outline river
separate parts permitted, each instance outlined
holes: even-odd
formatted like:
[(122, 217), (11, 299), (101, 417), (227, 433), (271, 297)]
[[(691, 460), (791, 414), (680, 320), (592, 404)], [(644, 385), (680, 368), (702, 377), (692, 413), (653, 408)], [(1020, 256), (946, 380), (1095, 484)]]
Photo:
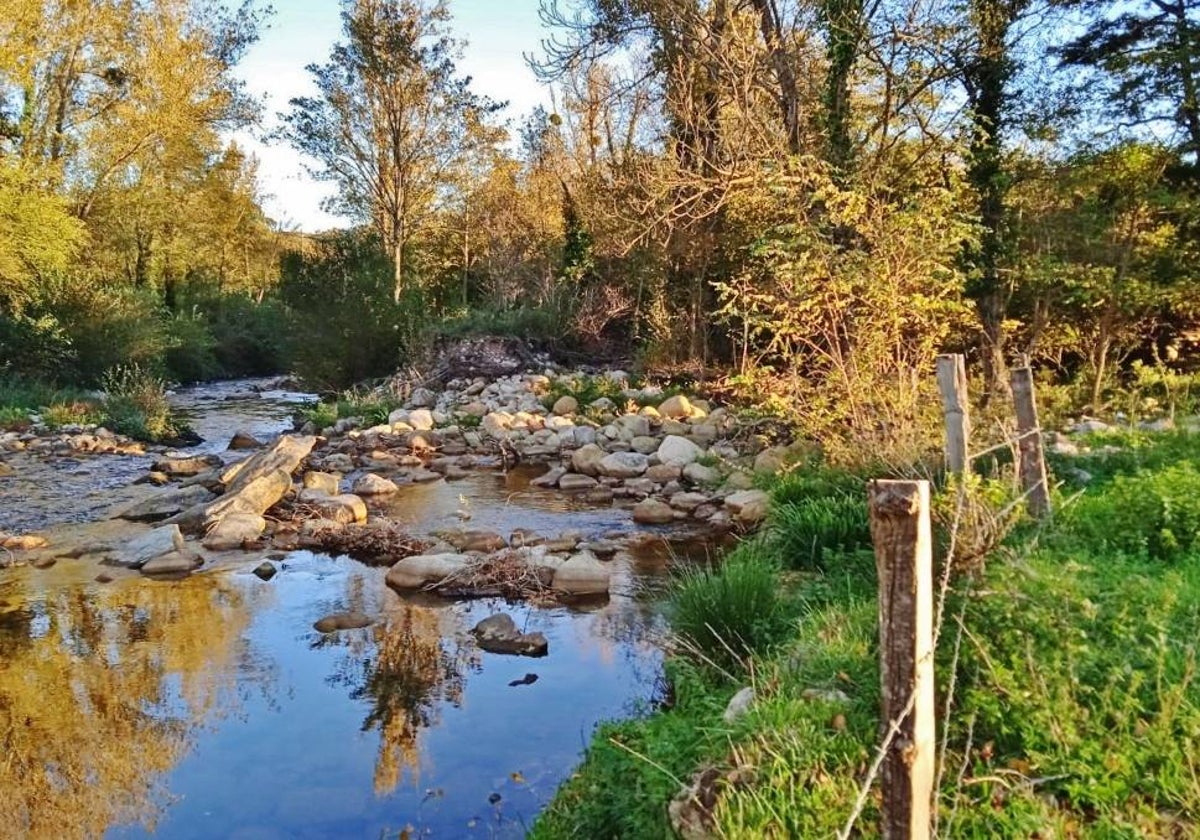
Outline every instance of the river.
[[(68, 558), (47, 569), (0, 569), (0, 731), (5, 732), (0, 772), (0, 825), (32, 837), (296, 838), (301, 837), (520, 837), (577, 764), (597, 722), (645, 712), (660, 694), (664, 632), (660, 594), (677, 551), (699, 551), (659, 540), (618, 562), (617, 585), (608, 601), (580, 608), (402, 598), (383, 584), (384, 570), (304, 551), (287, 554), (270, 582), (251, 575), (259, 555), (169, 583), (127, 576), (103, 584)], [(507, 533), (518, 527), (557, 533), (573, 529), (595, 537), (632, 528), (628, 508), (583, 506), (527, 485), (536, 470), (476, 473), (459, 482), (407, 487), (388, 503), (387, 513), (421, 534), (456, 524), (466, 504), (473, 526)], [(128, 484), (146, 471), (149, 457), (98, 456), (17, 463), (17, 476), (0, 480), (1, 528), (53, 528), (98, 518), (130, 493)], [(221, 452), (235, 430), (247, 430), (264, 439), (287, 429), (299, 395), (249, 381), (184, 389), (173, 398), (206, 442), (190, 451)], [(549, 640), (549, 656), (535, 659), (488, 654), (476, 648), (468, 632), (479, 619), (503, 609), (525, 630), (541, 630)], [(311, 625), (324, 614), (357, 609), (377, 619), (370, 628), (322, 636)]]

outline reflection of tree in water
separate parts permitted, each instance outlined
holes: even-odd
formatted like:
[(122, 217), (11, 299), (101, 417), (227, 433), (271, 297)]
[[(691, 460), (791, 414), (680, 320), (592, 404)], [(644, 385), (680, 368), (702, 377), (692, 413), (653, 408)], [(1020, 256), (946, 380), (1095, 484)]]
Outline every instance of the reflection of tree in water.
[(350, 698), (370, 702), (370, 710), (363, 724), (363, 731), (378, 729), (382, 737), (375, 772), (375, 791), (380, 795), (390, 792), (399, 784), (406, 768), (412, 775), (413, 784), (417, 783), (420, 767), (419, 732), (437, 723), (439, 708), (446, 703), (458, 705), (462, 700), (466, 670), (472, 666), (473, 648), (456, 641), (453, 632), (444, 638), (440, 620), (447, 613), (411, 605), (405, 605), (371, 629), (373, 650), (360, 658), (353, 656), (342, 664), (331, 681), (351, 687)]
[(93, 592), (75, 586), (17, 606), (0, 623), (0, 821), (9, 836), (50, 837), (96, 836), (113, 824), (140, 822), (152, 828), (166, 796), (161, 779), (189, 749), (191, 734), (218, 705), (235, 680), (241, 636), (251, 613), (241, 592), (224, 584), (219, 577), (206, 575), (168, 586), (139, 580)]

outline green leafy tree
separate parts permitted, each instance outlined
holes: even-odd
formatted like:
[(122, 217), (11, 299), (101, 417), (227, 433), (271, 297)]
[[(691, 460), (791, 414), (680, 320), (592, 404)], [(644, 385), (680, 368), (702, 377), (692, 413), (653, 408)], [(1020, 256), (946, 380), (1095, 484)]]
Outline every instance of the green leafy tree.
[(449, 13), (445, 0), (346, 0), (342, 14), (344, 40), (335, 46), (327, 63), (307, 67), (320, 95), (293, 99), (290, 112), (283, 114), (283, 137), (315, 162), (312, 174), (337, 186), (337, 193), (328, 203), (329, 210), (374, 227), (394, 264), (394, 300), (399, 301), (411, 274), (413, 244), (431, 223), (440, 195), (464, 157), (482, 138), (472, 129), (485, 123), (484, 117), (497, 106), (471, 92), (468, 79), (458, 75), (455, 62), (461, 46), (447, 32)]

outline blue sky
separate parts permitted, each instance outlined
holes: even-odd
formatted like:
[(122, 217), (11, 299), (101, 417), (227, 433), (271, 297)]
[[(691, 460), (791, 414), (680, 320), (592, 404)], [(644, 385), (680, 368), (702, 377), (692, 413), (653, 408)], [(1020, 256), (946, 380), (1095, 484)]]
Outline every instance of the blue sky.
[[(549, 95), (525, 64), (522, 53), (536, 53), (544, 35), (538, 16), (538, 0), (450, 0), (455, 35), (468, 42), (459, 70), (473, 77), (475, 91), (510, 104), (505, 116), (514, 120), (539, 104), (549, 103)], [(274, 126), (276, 112), (286, 109), (289, 98), (314, 93), (304, 68), (311, 63), (325, 61), (332, 43), (340, 37), (339, 0), (274, 0), (275, 12), (259, 42), (248, 53), (237, 70), (251, 92), (265, 101), (266, 128)], [(330, 186), (313, 182), (304, 172), (302, 159), (291, 149), (277, 144), (266, 145), (245, 132), (235, 138), (260, 159), (260, 180), (268, 213), (289, 228), (313, 232), (345, 223), (320, 211), (320, 200), (329, 193)]]

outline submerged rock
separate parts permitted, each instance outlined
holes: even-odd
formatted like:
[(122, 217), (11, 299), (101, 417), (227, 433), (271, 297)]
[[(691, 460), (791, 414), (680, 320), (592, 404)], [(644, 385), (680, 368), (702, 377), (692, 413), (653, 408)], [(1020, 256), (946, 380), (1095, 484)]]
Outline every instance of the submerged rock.
[(491, 653), (537, 657), (545, 656), (548, 652), (548, 641), (541, 632), (522, 633), (508, 614), (500, 613), (481, 620), (471, 631), (482, 649)]
[(186, 549), (180, 549), (157, 557), (146, 562), (140, 569), (142, 574), (150, 577), (171, 578), (177, 578), (184, 577), (203, 564), (203, 559), (197, 552)]
[(253, 569), (252, 573), (263, 581), (269, 581), (277, 574), (277, 570), (274, 564), (268, 561), (263, 561)]
[(167, 519), (182, 512), (211, 502), (216, 496), (201, 484), (165, 491), (135, 504), (117, 514), (117, 518), (133, 521), (152, 522)]
[(314, 629), (322, 633), (328, 633), (346, 630), (359, 629), (371, 626), (375, 621), (368, 616), (359, 612), (343, 612), (326, 615), (314, 623)]

